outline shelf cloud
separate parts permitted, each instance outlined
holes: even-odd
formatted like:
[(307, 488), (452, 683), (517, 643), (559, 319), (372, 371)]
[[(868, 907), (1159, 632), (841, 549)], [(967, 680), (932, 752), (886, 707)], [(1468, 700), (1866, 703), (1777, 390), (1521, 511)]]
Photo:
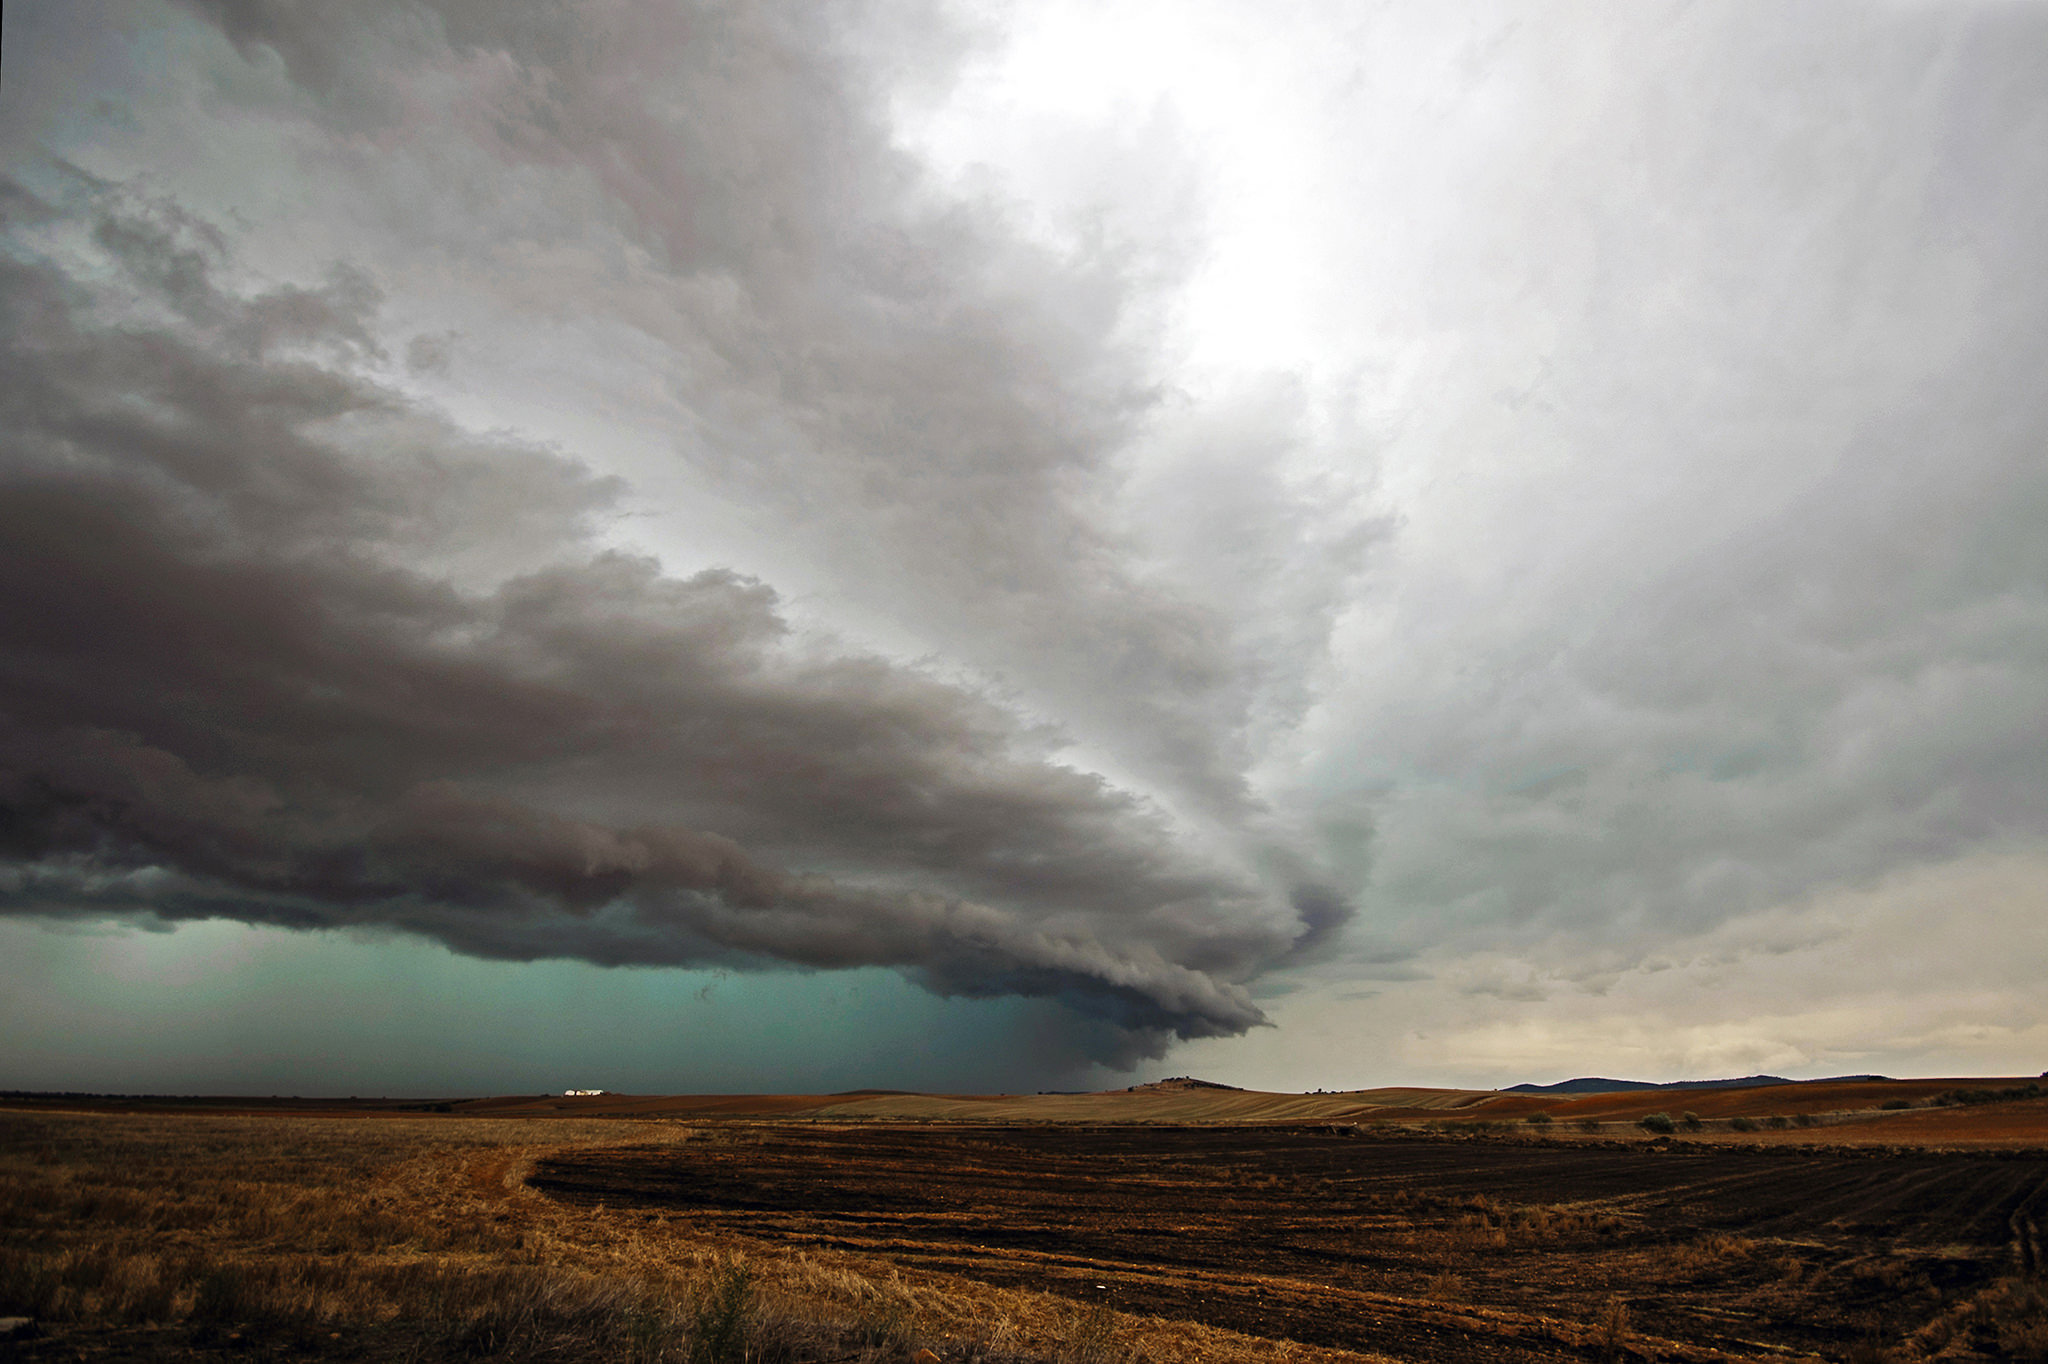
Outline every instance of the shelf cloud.
[[(2048, 1013), (2003, 971), (2039, 957), (2048, 834), (2048, 425), (2044, 16), (2028, 7), (1958, 4), (1581, 8), (1533, 24), (1511, 3), (1279, 7), (1226, 0), (728, 2), (33, 0), (10, 6), (0, 114), (0, 897), (9, 933), (194, 923), (297, 943), (435, 943), (479, 962), (727, 969), (801, 1004), (846, 980), (908, 982), (867, 1020), (943, 1008), (967, 1036), (1012, 1036), (1015, 1080), (1123, 1077), (1152, 1059), (1249, 1085), (1538, 1080), (1583, 1071), (1819, 1073), (2022, 1065)], [(890, 1057), (847, 1083), (918, 1083), (918, 1059)], [(1672, 987), (1678, 1024), (1621, 1017)], [(1914, 945), (1944, 902), (1941, 970)], [(1904, 1001), (1895, 1038), (1858, 978)], [(553, 968), (490, 967), (509, 991)], [(1780, 999), (1793, 961), (1815, 997)]]
[(8, 463), (0, 488), (0, 573), (13, 584), (4, 618), (7, 905), (18, 913), (144, 912), (162, 919), (225, 917), (295, 927), (391, 925), (479, 956), (655, 965), (895, 966), (942, 994), (1048, 996), (1117, 1026), (1141, 1050), (1168, 1038), (1233, 1034), (1264, 1021), (1240, 982), (1329, 924), (1335, 912), (1304, 888), (1305, 919), (1240, 868), (1193, 853), (1146, 800), (1059, 760), (1055, 739), (979, 689), (793, 631), (772, 588), (724, 569), (668, 576), (653, 559), (591, 543), (619, 488), (561, 453), (466, 431), (361, 374), (377, 293), (347, 271), (322, 286), (237, 295), (215, 281), (218, 240), (186, 215), (77, 178), (63, 209), (13, 186), (12, 213), (70, 241), (104, 276), (28, 258), (6, 266)]

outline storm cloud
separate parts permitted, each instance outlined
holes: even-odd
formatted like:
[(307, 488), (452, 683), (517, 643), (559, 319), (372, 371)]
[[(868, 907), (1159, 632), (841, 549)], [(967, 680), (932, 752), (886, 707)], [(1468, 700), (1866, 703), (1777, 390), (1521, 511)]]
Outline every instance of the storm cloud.
[[(724, 570), (669, 577), (652, 559), (590, 544), (619, 489), (559, 453), (467, 432), (359, 374), (377, 296), (356, 276), (242, 297), (217, 285), (214, 235), (184, 214), (72, 176), (69, 212), (15, 188), (13, 213), (53, 245), (7, 263), (6, 479), (0, 486), (0, 572), (10, 584), (4, 630), (6, 902), (18, 913), (143, 912), (165, 919), (220, 916), (303, 928), (383, 923), (491, 957), (573, 956), (604, 963), (899, 967), (942, 994), (1051, 996), (1146, 1039), (1237, 1032), (1262, 1020), (1239, 983), (1328, 922), (1325, 910), (1304, 921), (1243, 869), (1196, 854), (1143, 799), (1057, 760), (1057, 739), (973, 688), (793, 632), (770, 587)], [(95, 281), (56, 262), (67, 249), (105, 272)]]
[(0, 448), (0, 890), (19, 923), (223, 923), (399, 931), (481, 959), (735, 968), (820, 993), (820, 972), (883, 967), (944, 998), (1057, 1000), (1073, 1031), (1018, 1040), (1057, 1076), (1154, 1057), (1240, 1083), (1498, 1082), (1630, 1067), (1647, 1076), (2035, 1065), (2048, 1013), (2022, 984), (2048, 911), (2048, 402), (2048, 108), (2043, 15), (1987, 4), (1515, 6), (865, 0), (854, 5), (82, 0), (7, 7), (4, 448)]

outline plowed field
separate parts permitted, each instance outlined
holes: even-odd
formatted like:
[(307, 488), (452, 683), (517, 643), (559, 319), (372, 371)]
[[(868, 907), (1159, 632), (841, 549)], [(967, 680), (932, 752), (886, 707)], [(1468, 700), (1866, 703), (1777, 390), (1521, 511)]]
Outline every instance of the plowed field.
[(530, 1183), (560, 1200), (660, 1208), (700, 1226), (784, 1246), (827, 1246), (875, 1254), (909, 1266), (1109, 1302), (1122, 1311), (1192, 1319), (1270, 1337), (1426, 1359), (1751, 1358), (1786, 1351), (1840, 1358), (1853, 1346), (1906, 1344), (1958, 1358), (2002, 1357), (1997, 1325), (1979, 1299), (1997, 1280), (2041, 1273), (2039, 1223), (2048, 1219), (2048, 1158), (2037, 1154), (1896, 1153), (1648, 1142), (1565, 1143), (1372, 1137), (1347, 1128), (871, 1125), (735, 1125), (680, 1148), (575, 1152), (541, 1162)]

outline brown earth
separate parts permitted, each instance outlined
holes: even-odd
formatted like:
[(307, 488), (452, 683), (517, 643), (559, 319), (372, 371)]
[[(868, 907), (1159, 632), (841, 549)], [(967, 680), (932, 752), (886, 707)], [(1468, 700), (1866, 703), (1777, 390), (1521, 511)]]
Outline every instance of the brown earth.
[[(50, 1110), (0, 1105), (0, 1318), (29, 1317), (33, 1329), (0, 1336), (0, 1359), (35, 1364), (134, 1364), (165, 1359), (226, 1364), (313, 1360), (326, 1364), (417, 1364), (440, 1359), (572, 1364), (601, 1359), (655, 1364), (1105, 1364), (1385, 1364), (1348, 1352), (1304, 1350), (1187, 1321), (1125, 1317), (1038, 1291), (901, 1268), (885, 1259), (817, 1249), (790, 1252), (644, 1209), (571, 1204), (540, 1195), (524, 1182), (536, 1157), (636, 1141), (645, 1149), (750, 1142), (755, 1129), (744, 1123), (542, 1120), (385, 1113), (332, 1116)], [(742, 1269), (740, 1340), (706, 1341), (702, 1314)]]
[[(1539, 1113), (1553, 1120), (1547, 1134), (1559, 1139), (1618, 1136), (1648, 1115), (1693, 1113), (1704, 1124), (1693, 1139), (1794, 1144), (1882, 1144), (2048, 1147), (2048, 1097), (1978, 1106), (1927, 1107), (1942, 1094), (2025, 1085), (2026, 1078), (1960, 1078), (1801, 1082), (1782, 1085), (1558, 1096), (1441, 1088), (1399, 1087), (1312, 1094), (1270, 1093), (1178, 1080), (1107, 1092), (1067, 1094), (940, 1095), (870, 1090), (831, 1095), (535, 1095), (437, 1101), (373, 1099), (131, 1098), (96, 1096), (5, 1096), (5, 1103), (20, 1106), (256, 1115), (279, 1112), (340, 1116), (442, 1112), (475, 1118), (626, 1118), (710, 1121), (733, 1119), (960, 1121), (979, 1123), (1286, 1123), (1431, 1124), (1453, 1130), (1472, 1124), (1522, 1124)], [(1730, 1120), (1800, 1119), (1812, 1125), (1785, 1131), (1733, 1132)]]
[(1910, 1357), (2010, 1358), (1982, 1302), (2040, 1274), (2040, 1222), (2048, 1217), (2048, 1154), (1891, 1153), (1708, 1144), (1376, 1137), (1352, 1127), (811, 1124), (756, 1125), (740, 1140), (667, 1150), (580, 1151), (538, 1161), (531, 1185), (574, 1206), (660, 1210), (689, 1227), (785, 1249), (850, 1252), (913, 1269), (1103, 1301), (1124, 1313), (1192, 1320), (1255, 1336), (1410, 1358), (1451, 1360), (1720, 1359), (1787, 1353), (1839, 1358), (1862, 1346), (1910, 1349)]
[[(1203, 1362), (1422, 1359), (2048, 1359), (2048, 1294), (2041, 1243), (2048, 1098), (1998, 1099), (2026, 1082), (1960, 1078), (1563, 1097), (1417, 1088), (1290, 1096), (1180, 1082), (1102, 1094), (512, 1097), (471, 1101), (0, 1096), (0, 1311), (43, 1319), (24, 1359), (227, 1358), (428, 1359), (520, 1309), (530, 1357), (598, 1358), (650, 1319), (687, 1344), (690, 1303), (725, 1256), (744, 1255), (759, 1277), (769, 1339), (808, 1341), (777, 1359), (970, 1360)], [(1654, 1142), (1636, 1123), (1652, 1112), (1696, 1115), (1700, 1129)], [(578, 1303), (654, 1303), (595, 1316)], [(1111, 1307), (1116, 1350), (1097, 1339)]]
[(1650, 1113), (1691, 1111), (1703, 1119), (1808, 1114), (1891, 1116), (1881, 1105), (1894, 1101), (1922, 1107), (1939, 1095), (1957, 1090), (2024, 1084), (2022, 1080), (1938, 1079), (1876, 1081), (1812, 1081), (1773, 1085), (1662, 1091), (1634, 1091), (1580, 1096), (1496, 1095), (1483, 1104), (1485, 1116), (1516, 1119), (1542, 1109), (1557, 1119), (1636, 1120)]
[[(1451, 1131), (1469, 1124), (1523, 1124), (1538, 1112), (1551, 1118), (1550, 1136), (1615, 1137), (1653, 1113), (1693, 1114), (1703, 1122), (1693, 1139), (1800, 1145), (1848, 1143), (2048, 1147), (2048, 1097), (1982, 1106), (1927, 1107), (1940, 1094), (2028, 1084), (2019, 1078), (1952, 1077), (1908, 1080), (1795, 1082), (1782, 1085), (1554, 1096), (1408, 1086), (1300, 1095), (1236, 1089), (1181, 1079), (1114, 1091), (1067, 1094), (941, 1095), (871, 1090), (835, 1095), (534, 1096), (456, 1102), (453, 1110), (477, 1116), (659, 1117), (682, 1119), (761, 1118), (998, 1123), (1283, 1123), (1432, 1124)], [(1804, 1125), (1788, 1131), (1735, 1132), (1727, 1125), (1736, 1118), (1797, 1120)]]

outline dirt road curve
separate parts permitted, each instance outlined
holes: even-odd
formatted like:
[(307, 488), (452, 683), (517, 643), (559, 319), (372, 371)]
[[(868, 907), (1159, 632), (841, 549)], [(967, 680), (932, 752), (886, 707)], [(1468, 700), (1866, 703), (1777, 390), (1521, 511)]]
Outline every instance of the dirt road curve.
[(1937, 1332), (1998, 1276), (2038, 1270), (2039, 1224), (2048, 1214), (2048, 1157), (1755, 1149), (1634, 1143), (1560, 1145), (1361, 1138), (1347, 1129), (1226, 1128), (829, 1126), (791, 1124), (732, 1129), (680, 1149), (583, 1152), (541, 1160), (530, 1184), (559, 1200), (660, 1207), (702, 1225), (783, 1245), (826, 1245), (885, 1255), (901, 1263), (1285, 1339), (1431, 1359), (1532, 1360), (1596, 1358), (1608, 1348), (1603, 1322), (1617, 1299), (1627, 1307), (1631, 1347), (1664, 1359), (1752, 1358), (1788, 1349), (1840, 1355), (1849, 1344)]

